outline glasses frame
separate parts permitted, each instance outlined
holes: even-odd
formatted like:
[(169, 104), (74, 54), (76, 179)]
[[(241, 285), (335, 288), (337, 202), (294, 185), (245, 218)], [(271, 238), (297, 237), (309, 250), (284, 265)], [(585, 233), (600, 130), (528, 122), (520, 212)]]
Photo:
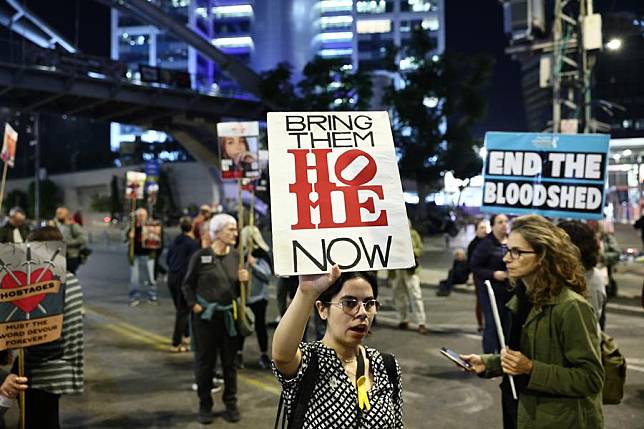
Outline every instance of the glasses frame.
[(504, 253), (504, 257), (508, 255), (509, 253), (511, 260), (516, 260), (520, 259), (523, 254), (536, 254), (537, 252), (533, 250), (534, 251), (521, 250), (523, 249), (515, 248), (510, 248), (506, 247)]
[[(334, 305), (338, 306), (342, 309), (345, 314), (354, 315), (359, 312), (359, 306), (363, 307), (366, 313), (372, 314), (376, 314), (378, 312), (381, 305), (379, 301), (374, 298), (364, 301), (354, 298), (343, 298), (338, 302), (326, 302), (327, 305)], [(356, 301), (357, 303), (354, 309), (346, 307), (342, 300), (347, 301)], [(367, 309), (367, 303), (374, 302), (373, 308), (375, 309), (374, 311)]]

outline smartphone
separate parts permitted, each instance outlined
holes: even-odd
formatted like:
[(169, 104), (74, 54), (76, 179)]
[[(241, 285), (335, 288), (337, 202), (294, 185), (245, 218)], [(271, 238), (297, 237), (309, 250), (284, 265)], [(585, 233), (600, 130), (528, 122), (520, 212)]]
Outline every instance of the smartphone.
[(460, 358), (460, 357), (457, 353), (452, 350), (448, 349), (444, 347), (441, 347), (440, 351), (442, 355), (443, 355), (457, 365), (464, 369), (469, 370), (473, 367), (466, 361)]

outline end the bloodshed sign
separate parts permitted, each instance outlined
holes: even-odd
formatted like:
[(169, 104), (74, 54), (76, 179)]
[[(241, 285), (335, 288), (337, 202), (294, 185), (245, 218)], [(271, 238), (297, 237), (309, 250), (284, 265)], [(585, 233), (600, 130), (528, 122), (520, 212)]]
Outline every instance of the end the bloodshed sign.
[(407, 268), (415, 265), (407, 217), (388, 114), (384, 112), (270, 112), (268, 116), (268, 132), (272, 227), (274, 248), (275, 272), (280, 275), (310, 274), (327, 272), (335, 262), (345, 271), (354, 271)]
[(598, 219), (603, 218), (603, 211), (607, 173), (609, 136), (594, 134), (579, 135), (535, 133), (514, 133), (488, 132), (485, 137), (486, 157), (484, 168), (483, 200), (481, 210), (485, 212), (515, 214), (536, 213), (551, 217)]
[(66, 273), (65, 246), (63, 242), (34, 242), (26, 244), (0, 244), (0, 350), (26, 347), (53, 341), (59, 338), (62, 332), (64, 295), (64, 285)]

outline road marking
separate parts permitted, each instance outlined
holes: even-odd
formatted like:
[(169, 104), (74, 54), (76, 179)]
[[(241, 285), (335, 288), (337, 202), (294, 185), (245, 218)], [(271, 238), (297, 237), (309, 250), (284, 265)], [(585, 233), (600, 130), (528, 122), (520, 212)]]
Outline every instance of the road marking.
[(644, 373), (644, 367), (637, 366), (633, 365), (631, 365), (628, 363), (628, 359), (626, 359), (627, 365), (627, 370), (631, 370)]
[[(98, 327), (110, 330), (121, 336), (150, 346), (158, 350), (167, 351), (170, 340), (152, 332), (126, 322), (119, 322), (117, 317), (112, 316), (100, 311), (96, 311), (95, 307), (89, 308), (85, 306), (85, 314), (99, 322)], [(238, 370), (238, 378), (243, 382), (275, 395), (279, 396), (281, 392), (279, 385), (273, 377), (263, 374), (257, 374), (259, 378), (244, 374), (240, 374)], [(104, 323), (105, 320), (111, 321), (111, 323)]]
[(608, 303), (606, 307), (610, 309), (621, 310), (631, 312), (640, 313), (644, 314), (644, 308), (642, 308), (635, 306), (626, 305), (614, 303)]

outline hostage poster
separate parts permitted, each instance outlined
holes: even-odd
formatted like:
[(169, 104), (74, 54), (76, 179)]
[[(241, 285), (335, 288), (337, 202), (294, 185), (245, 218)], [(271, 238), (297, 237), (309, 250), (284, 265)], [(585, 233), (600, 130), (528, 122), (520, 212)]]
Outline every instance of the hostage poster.
[(414, 260), (408, 222), (389, 119), (388, 112), (269, 112), (268, 117), (268, 134), (272, 229), (274, 246), (275, 272), (279, 275), (313, 274), (327, 272), (335, 262), (345, 271), (356, 271), (407, 268), (414, 265)]
[(259, 122), (223, 122), (217, 124), (218, 143), (221, 168), (222, 179), (254, 179), (260, 177), (260, 169), (258, 156)]
[(605, 195), (605, 186), (607, 179), (609, 136), (597, 134), (564, 134), (488, 132), (485, 137), (486, 158), (484, 165), (483, 199), (481, 208), (483, 212), (514, 214), (536, 213), (548, 217), (591, 219), (602, 219)]
[(65, 246), (63, 242), (32, 242), (17, 244), (0, 244), (0, 350), (26, 347), (53, 341), (59, 338), (62, 332), (65, 276), (66, 271)]

